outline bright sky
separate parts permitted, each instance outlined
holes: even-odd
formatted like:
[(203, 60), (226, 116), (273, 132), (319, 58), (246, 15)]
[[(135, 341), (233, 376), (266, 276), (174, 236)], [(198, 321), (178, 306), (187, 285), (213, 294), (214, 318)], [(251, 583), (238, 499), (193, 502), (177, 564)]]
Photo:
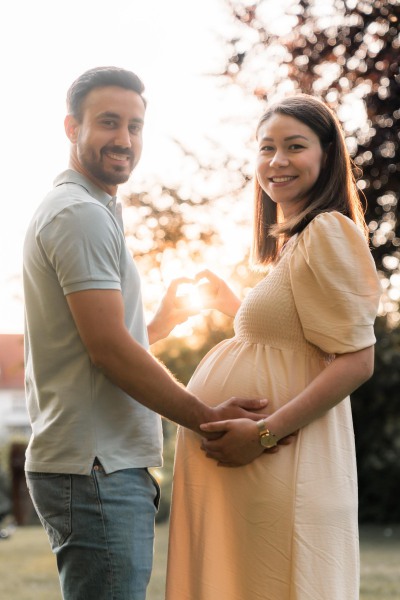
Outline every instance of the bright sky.
[[(0, 10), (0, 51), (2, 58), (2, 91), (0, 102), (3, 117), (1, 150), (3, 211), (0, 223), (0, 333), (22, 331), (21, 255), (25, 229), (35, 208), (50, 188), (54, 177), (67, 166), (69, 146), (63, 130), (66, 91), (72, 81), (85, 70), (94, 66), (115, 64), (135, 71), (144, 81), (149, 104), (146, 116), (144, 151), (141, 161), (133, 176), (139, 178), (147, 173), (179, 174), (179, 164), (171, 163), (171, 146), (167, 136), (172, 135), (201, 151), (201, 139), (217, 130), (222, 120), (232, 115), (240, 116), (235, 124), (235, 137), (224, 141), (231, 148), (242, 143), (241, 130), (256, 124), (246, 114), (254, 113), (255, 98), (243, 98), (241, 90), (232, 87), (228, 96), (221, 97), (216, 78), (207, 78), (200, 74), (216, 71), (225, 64), (223, 39), (234, 30), (223, 0), (83, 0), (14, 0), (2, 3)], [(272, 14), (276, 7), (275, 0), (266, 0)], [(282, 0), (282, 6), (288, 4), (289, 0)]]
[(0, 332), (22, 331), (22, 303), (15, 298), (20, 296), (21, 251), (25, 229), (34, 209), (51, 187), (54, 177), (67, 166), (69, 146), (63, 130), (66, 91), (72, 81), (85, 70), (94, 66), (113, 64), (133, 70), (143, 79), (149, 104), (145, 134), (145, 149), (138, 173), (149, 170), (162, 172), (166, 167), (166, 136), (191, 130), (195, 136), (206, 120), (213, 121), (211, 86), (199, 74), (216, 66), (215, 39), (211, 25), (223, 26), (224, 18), (218, 0), (145, 0), (56, 0), (15, 0), (2, 4), (0, 11), (1, 32), (0, 51), (2, 58), (2, 92), (0, 101), (3, 118), (3, 142), (1, 146), (3, 216), (0, 222)]

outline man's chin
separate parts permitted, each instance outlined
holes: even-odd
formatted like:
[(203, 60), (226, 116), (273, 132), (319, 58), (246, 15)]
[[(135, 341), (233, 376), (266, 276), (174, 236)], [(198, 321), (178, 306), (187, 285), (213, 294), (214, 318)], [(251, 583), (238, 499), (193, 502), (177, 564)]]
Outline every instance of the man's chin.
[(109, 179), (106, 183), (113, 185), (119, 185), (125, 183), (129, 180), (130, 174), (118, 174), (120, 175), (116, 175), (113, 177), (109, 177)]
[(121, 169), (121, 171), (115, 170), (111, 172), (103, 172), (101, 178), (104, 183), (108, 185), (119, 185), (125, 183), (129, 180), (131, 173)]
[(133, 168), (130, 168), (119, 166), (112, 168), (106, 168), (97, 164), (90, 162), (85, 163), (81, 161), (86, 173), (87, 173), (96, 180), (103, 185), (110, 186), (117, 186), (127, 182), (132, 172)]

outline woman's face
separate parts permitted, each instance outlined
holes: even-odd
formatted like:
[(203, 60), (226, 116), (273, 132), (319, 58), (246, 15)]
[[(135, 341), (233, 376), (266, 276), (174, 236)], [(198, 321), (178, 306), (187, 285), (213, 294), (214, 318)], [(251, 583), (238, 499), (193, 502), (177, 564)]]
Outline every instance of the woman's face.
[(279, 205), (285, 219), (297, 214), (304, 208), (310, 191), (317, 180), (324, 162), (324, 154), (318, 137), (314, 131), (300, 121), (292, 117), (276, 113), (260, 125), (257, 137), (259, 148), (256, 170), (257, 178), (260, 185), (270, 198)]

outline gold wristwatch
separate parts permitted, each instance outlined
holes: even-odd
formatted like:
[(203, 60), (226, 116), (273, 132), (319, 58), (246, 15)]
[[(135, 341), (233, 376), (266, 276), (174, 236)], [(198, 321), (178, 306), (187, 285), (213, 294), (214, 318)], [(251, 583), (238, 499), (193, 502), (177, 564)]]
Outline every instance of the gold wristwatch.
[(267, 427), (264, 419), (262, 419), (256, 423), (259, 431), (260, 443), (264, 448), (268, 449), (273, 447), (277, 445), (279, 440)]

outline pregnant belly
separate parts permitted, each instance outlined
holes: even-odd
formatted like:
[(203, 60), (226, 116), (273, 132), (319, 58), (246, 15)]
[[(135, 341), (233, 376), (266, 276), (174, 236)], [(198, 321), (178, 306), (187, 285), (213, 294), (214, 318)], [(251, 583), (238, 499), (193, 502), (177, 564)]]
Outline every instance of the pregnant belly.
[(209, 406), (215, 406), (233, 396), (243, 398), (268, 398), (270, 409), (274, 410), (286, 402), (305, 385), (304, 374), (300, 376), (293, 373), (293, 364), (294, 358), (291, 352), (271, 348), (262, 344), (254, 344), (238, 341), (234, 338), (223, 342), (211, 350), (203, 359), (196, 370), (188, 386), (190, 390)]

